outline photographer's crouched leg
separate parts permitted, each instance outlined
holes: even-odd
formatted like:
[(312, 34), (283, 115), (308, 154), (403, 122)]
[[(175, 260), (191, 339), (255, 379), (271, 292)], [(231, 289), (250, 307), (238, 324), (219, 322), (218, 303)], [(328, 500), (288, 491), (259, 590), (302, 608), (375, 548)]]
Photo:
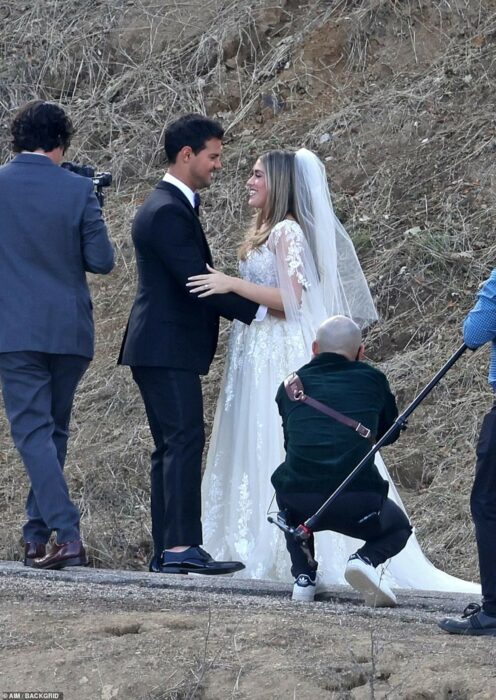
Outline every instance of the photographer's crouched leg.
[[(396, 605), (396, 597), (384, 578), (380, 566), (404, 548), (412, 531), (409, 521), (403, 510), (392, 501), (377, 493), (356, 491), (341, 494), (320, 519), (316, 531), (330, 530), (364, 541), (364, 545), (349, 557), (344, 576), (348, 583), (362, 595), (367, 604), (377, 607), (390, 607)], [(325, 588), (319, 579), (317, 568), (311, 566), (301, 546), (290, 535), (285, 535), (287, 547), (292, 563), (291, 572), (295, 579), (293, 590), (293, 600), (313, 601), (315, 595)], [(317, 511), (326, 499), (320, 494), (286, 494), (276, 494), (279, 507), (287, 512), (287, 523), (296, 526), (302, 523)], [(312, 536), (308, 542), (310, 550), (314, 556), (314, 544)]]
[(360, 512), (367, 502), (369, 512), (358, 518), (357, 524), (343, 533), (365, 541), (364, 545), (350, 556), (345, 571), (345, 580), (357, 591), (362, 594), (366, 603), (375, 607), (391, 607), (397, 604), (396, 596), (385, 579), (381, 565), (401, 551), (405, 546), (412, 532), (412, 528), (404, 511), (389, 498), (384, 499), (383, 503), (374, 504), (374, 500), (380, 497), (376, 494), (356, 493), (347, 494), (347, 499), (352, 514), (354, 505)]
[[(318, 573), (318, 562), (310, 563), (307, 555), (301, 545), (296, 541), (292, 535), (284, 533), (286, 541), (286, 546), (291, 559), (291, 571), (294, 581), (292, 596), (292, 601), (307, 602), (313, 602), (316, 594), (320, 593), (323, 588)], [(283, 496), (277, 495), (277, 500), (281, 513), (286, 524), (295, 527), (302, 523), (305, 518), (301, 517), (301, 511), (295, 510), (289, 507)], [(315, 558), (314, 539), (312, 534), (306, 544), (313, 560)]]

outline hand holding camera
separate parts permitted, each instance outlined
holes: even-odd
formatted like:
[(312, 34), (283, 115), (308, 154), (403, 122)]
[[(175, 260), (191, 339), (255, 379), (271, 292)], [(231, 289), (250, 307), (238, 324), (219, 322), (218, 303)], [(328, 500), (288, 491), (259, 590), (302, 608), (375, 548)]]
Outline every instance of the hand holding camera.
[(104, 199), (103, 188), (111, 185), (112, 181), (112, 176), (110, 172), (95, 172), (95, 168), (90, 165), (78, 165), (74, 163), (66, 161), (61, 164), (61, 167), (81, 176), (91, 178), (94, 186), (96, 195), (101, 207), (104, 207)]

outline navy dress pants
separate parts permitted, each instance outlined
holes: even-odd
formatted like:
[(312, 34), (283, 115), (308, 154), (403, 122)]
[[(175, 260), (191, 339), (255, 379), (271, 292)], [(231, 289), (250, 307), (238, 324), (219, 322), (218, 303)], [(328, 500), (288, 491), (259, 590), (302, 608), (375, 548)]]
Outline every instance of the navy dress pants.
[(159, 555), (164, 549), (182, 545), (200, 545), (202, 541), (201, 510), (201, 472), (202, 454), (205, 442), (202, 393), (200, 377), (195, 372), (161, 367), (133, 366), (132, 371), (133, 377), (139, 388), (144, 404), (155, 447), (151, 457), (151, 505), (152, 533), (155, 554)]
[(63, 471), (66, 456), (70, 417), (75, 391), (89, 364), (89, 359), (81, 356), (24, 351), (0, 353), (0, 377), (6, 412), (15, 446), (19, 452), (28, 474), (31, 484), (26, 505), (27, 521), (22, 530), (25, 542), (47, 542), (52, 531), (56, 531), (59, 544), (80, 539), (78, 509), (70, 499)]
[(471, 511), (475, 526), (483, 601), (483, 609), (488, 615), (496, 616), (496, 403), (484, 418), (477, 445), (477, 458), (475, 476), (471, 497)]
[[(407, 542), (412, 530), (407, 516), (392, 500), (374, 492), (350, 492), (342, 493), (322, 516), (314, 531), (331, 530), (355, 538), (364, 540), (365, 544), (358, 550), (359, 554), (368, 558), (374, 567), (384, 562), (401, 551)], [(301, 524), (318, 510), (328, 497), (320, 493), (276, 493), (279, 508), (286, 511), (288, 523), (294, 526)], [(313, 572), (304, 553), (293, 537), (285, 534), (287, 547), (292, 563), (291, 573), (295, 578), (302, 574), (309, 574)], [(314, 557), (314, 543), (312, 535), (309, 541), (310, 550)]]

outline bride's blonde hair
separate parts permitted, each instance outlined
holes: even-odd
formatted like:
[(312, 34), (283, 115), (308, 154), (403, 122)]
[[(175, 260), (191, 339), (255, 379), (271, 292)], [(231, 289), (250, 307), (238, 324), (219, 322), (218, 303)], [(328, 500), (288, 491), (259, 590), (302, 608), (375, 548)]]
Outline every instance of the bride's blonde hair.
[(259, 158), (265, 170), (267, 187), (267, 205), (264, 212), (260, 210), (255, 216), (251, 225), (238, 251), (239, 259), (245, 259), (250, 251), (258, 248), (266, 242), (273, 226), (282, 221), (289, 215), (298, 221), (295, 204), (294, 181), (294, 152), (280, 150), (273, 150), (264, 154)]

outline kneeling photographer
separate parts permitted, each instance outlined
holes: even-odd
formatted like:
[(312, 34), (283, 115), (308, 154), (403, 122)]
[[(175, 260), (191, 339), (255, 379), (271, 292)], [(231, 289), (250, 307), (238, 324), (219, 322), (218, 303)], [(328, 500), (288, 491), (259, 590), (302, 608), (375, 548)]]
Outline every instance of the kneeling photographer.
[[(26, 505), (26, 521), (23, 529), (26, 566), (51, 569), (88, 564), (80, 533), (80, 514), (69, 494), (63, 471), (67, 448), (70, 415), (75, 391), (93, 356), (94, 336), (91, 299), (85, 272), (105, 274), (113, 270), (114, 253), (92, 181), (60, 167), (74, 131), (72, 123), (60, 105), (36, 99), (20, 109), (12, 121), (14, 159), (0, 168), (0, 206), (2, 213), (0, 244), (0, 371), (4, 403), (13, 439), (27, 471), (31, 483)], [(51, 547), (46, 547), (53, 532), (57, 536)]]
[[(314, 358), (297, 372), (297, 385), (289, 378), (279, 388), (276, 399), (282, 419), (286, 453), (285, 459), (272, 476), (278, 503), (288, 525), (297, 526), (312, 516), (353, 470), (370, 449), (367, 428), (377, 439), (383, 436), (396, 420), (397, 414), (396, 402), (384, 374), (363, 361), (364, 351), (360, 329), (350, 318), (336, 315), (328, 319), (319, 327), (312, 349)], [(377, 606), (392, 606), (396, 604), (395, 595), (375, 568), (401, 551), (407, 542), (412, 530), (406, 514), (387, 496), (388, 486), (371, 460), (322, 515), (315, 530), (331, 530), (366, 542), (349, 558), (345, 573), (346, 580), (363, 595), (367, 603)], [(285, 534), (294, 577), (293, 600), (312, 601), (319, 588), (316, 567), (312, 566), (300, 545), (291, 535)], [(331, 417), (307, 402), (312, 399), (334, 410), (339, 415)], [(295, 400), (294, 388), (308, 397), (307, 401)], [(314, 557), (313, 535), (307, 543)], [(390, 442), (398, 438), (396, 432)]]

